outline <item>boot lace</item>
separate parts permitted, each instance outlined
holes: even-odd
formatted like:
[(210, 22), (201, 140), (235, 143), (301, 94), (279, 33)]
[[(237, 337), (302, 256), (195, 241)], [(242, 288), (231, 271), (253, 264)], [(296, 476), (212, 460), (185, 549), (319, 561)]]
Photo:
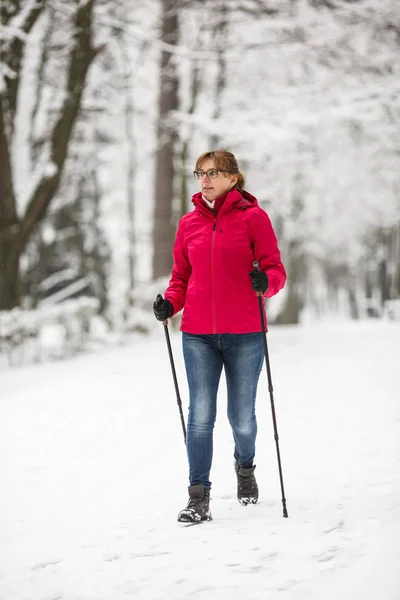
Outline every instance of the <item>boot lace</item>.
[(193, 497), (189, 499), (186, 509), (182, 512), (186, 512), (186, 514), (197, 515), (201, 517), (208, 512), (209, 504), (209, 496), (206, 492), (202, 498), (197, 497)]
[(187, 505), (187, 509), (192, 509), (196, 510), (200, 508), (201, 508), (203, 501), (204, 503), (204, 498), (190, 498), (188, 503)]

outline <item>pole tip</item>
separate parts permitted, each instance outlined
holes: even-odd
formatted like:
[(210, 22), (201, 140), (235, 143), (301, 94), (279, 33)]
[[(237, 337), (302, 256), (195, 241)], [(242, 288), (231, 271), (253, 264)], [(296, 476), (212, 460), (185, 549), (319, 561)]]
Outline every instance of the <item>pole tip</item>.
[(259, 269), (259, 265), (258, 261), (254, 261), (253, 263), (253, 267), (256, 271), (257, 270)]

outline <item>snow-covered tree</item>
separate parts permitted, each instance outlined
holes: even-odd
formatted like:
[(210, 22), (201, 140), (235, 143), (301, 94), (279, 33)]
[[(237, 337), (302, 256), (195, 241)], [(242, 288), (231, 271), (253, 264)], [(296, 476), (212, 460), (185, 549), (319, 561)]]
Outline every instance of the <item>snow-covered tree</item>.
[[(0, 186), (2, 205), (0, 216), (0, 309), (11, 308), (19, 304), (21, 295), (20, 274), (20, 257), (39, 222), (43, 219), (60, 183), (75, 122), (80, 109), (89, 69), (96, 55), (92, 37), (94, 0), (76, 0), (67, 5), (59, 0), (48, 1), (26, 0), (22, 2), (15, 0), (6, 0), (1, 3), (2, 31), (0, 101), (0, 149), (2, 174)], [(35, 75), (38, 85), (33, 84), (31, 88), (41, 95), (40, 102), (47, 103), (47, 110), (42, 112), (36, 104), (38, 98), (25, 97), (23, 102), (20, 95), (28, 59), (26, 49), (33, 35), (40, 32), (35, 29), (39, 19), (49, 17), (49, 11), (59, 27), (48, 33), (55, 45), (51, 48), (57, 62), (49, 65), (52, 57), (47, 44), (39, 45), (39, 51), (47, 56), (38, 60), (39, 68)], [(20, 142), (23, 137), (33, 140), (29, 133), (30, 128), (38, 125), (39, 116), (46, 119), (41, 124), (40, 142), (26, 156), (22, 156)], [(51, 68), (55, 75), (50, 89), (40, 84), (40, 79)], [(38, 117), (32, 121), (30, 111)], [(38, 142), (36, 133), (33, 138)]]

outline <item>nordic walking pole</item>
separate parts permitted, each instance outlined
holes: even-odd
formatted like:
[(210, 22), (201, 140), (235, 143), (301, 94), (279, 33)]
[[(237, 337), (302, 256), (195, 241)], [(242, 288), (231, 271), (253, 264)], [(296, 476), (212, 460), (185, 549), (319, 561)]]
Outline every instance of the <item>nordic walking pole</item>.
[(181, 422), (184, 438), (184, 442), (186, 446), (186, 430), (184, 418), (182, 408), (182, 402), (180, 396), (175, 367), (173, 357), (168, 328), (168, 320), (164, 320), (163, 323), (167, 344), (170, 361), (173, 378), (176, 394), (177, 401)]
[[(264, 350), (265, 361), (267, 373), (268, 385), (272, 415), (277, 456), (281, 489), (283, 510), (283, 517), (288, 519), (288, 512), (286, 506), (286, 502), (283, 479), (279, 444), (279, 440), (274, 401), (272, 380), (268, 348), (267, 342), (266, 327), (264, 318), (263, 301), (263, 292), (255, 292), (257, 293), (259, 305), (261, 322), (263, 334)], [(258, 261), (254, 261), (253, 266), (254, 270), (259, 270), (259, 265)]]

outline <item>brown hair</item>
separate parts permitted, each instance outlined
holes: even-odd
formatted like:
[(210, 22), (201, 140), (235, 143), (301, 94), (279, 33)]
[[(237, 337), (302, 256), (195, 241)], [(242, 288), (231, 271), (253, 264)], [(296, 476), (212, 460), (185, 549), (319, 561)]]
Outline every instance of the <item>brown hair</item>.
[(236, 158), (232, 153), (224, 150), (215, 150), (213, 151), (205, 152), (199, 156), (196, 162), (195, 170), (200, 170), (203, 162), (207, 159), (213, 160), (217, 169), (227, 171), (231, 174), (238, 174), (238, 179), (234, 187), (241, 191), (244, 187), (245, 181), (244, 175), (240, 172)]

